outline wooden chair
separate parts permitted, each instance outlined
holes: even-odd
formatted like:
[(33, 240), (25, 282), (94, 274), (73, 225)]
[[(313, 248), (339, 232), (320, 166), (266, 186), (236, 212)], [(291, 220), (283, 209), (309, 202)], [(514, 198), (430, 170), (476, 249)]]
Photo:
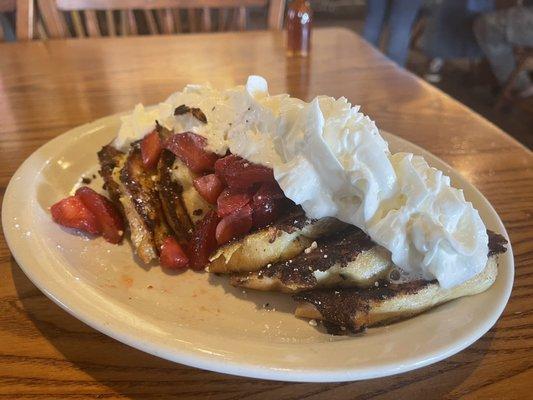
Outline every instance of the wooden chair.
[(12, 23), (12, 19), (10, 14), (14, 13), (16, 9), (16, 4), (15, 0), (0, 0), (0, 41), (15, 41), (15, 31)]
[(501, 92), (501, 93), (494, 107), (496, 111), (501, 111), (505, 109), (515, 101), (517, 100), (513, 94), (514, 85), (519, 75), (522, 71), (526, 71), (533, 70), (533, 47), (518, 47), (514, 49), (517, 61), (516, 67), (509, 77)]
[(247, 21), (247, 8), (252, 7), (268, 7), (267, 26), (271, 29), (281, 29), (285, 6), (285, 0), (130, 0), (37, 0), (40, 11), (49, 36), (53, 38), (115, 36), (137, 35), (143, 32), (151, 34), (169, 34), (185, 32), (239, 30), (245, 30)]
[[(28, 40), (33, 38), (34, 21), (33, 16), (34, 4), (33, 0), (0, 0), (0, 41), (17, 39), (20, 40)], [(15, 14), (15, 20), (16, 30), (13, 28), (12, 19), (10, 14)]]

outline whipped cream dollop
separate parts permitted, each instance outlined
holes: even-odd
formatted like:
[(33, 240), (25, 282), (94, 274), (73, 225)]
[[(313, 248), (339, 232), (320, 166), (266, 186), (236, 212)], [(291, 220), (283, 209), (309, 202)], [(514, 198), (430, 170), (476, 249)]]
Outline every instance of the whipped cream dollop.
[[(113, 145), (125, 151), (130, 143), (141, 138), (155, 128), (156, 122), (175, 132), (189, 131), (207, 137), (208, 149), (222, 155), (228, 150), (251, 161), (273, 168), (275, 178), (288, 198), (301, 205), (310, 218), (334, 217), (358, 227), (368, 234), (373, 241), (389, 250), (394, 263), (413, 278), (437, 279), (442, 287), (449, 288), (462, 283), (482, 271), (487, 263), (488, 238), (484, 224), (477, 210), (465, 199), (462, 191), (451, 186), (449, 177), (429, 166), (423, 158), (409, 153), (390, 154), (387, 142), (381, 137), (375, 123), (345, 99), (320, 96), (308, 103), (285, 94), (269, 96), (266, 79), (250, 75), (246, 85), (224, 90), (217, 90), (208, 85), (189, 85), (155, 107), (145, 108), (138, 104), (132, 113), (122, 118), (122, 126)], [(207, 118), (207, 125), (188, 114), (174, 116), (174, 109), (181, 105), (200, 108)]]

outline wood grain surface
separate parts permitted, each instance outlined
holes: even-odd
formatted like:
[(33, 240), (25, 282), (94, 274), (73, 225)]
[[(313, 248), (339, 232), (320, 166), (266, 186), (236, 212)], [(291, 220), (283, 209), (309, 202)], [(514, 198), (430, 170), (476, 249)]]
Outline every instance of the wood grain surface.
[(314, 30), (312, 53), (309, 59), (286, 59), (282, 34), (273, 32), (203, 34), (180, 37), (111, 38), (0, 44), (0, 189), (2, 197), (11, 176), (24, 159), (45, 142), (71, 128), (103, 116), (130, 109), (137, 102), (156, 103), (188, 82), (209, 82), (222, 87), (243, 83), (249, 74), (261, 74), (269, 80), (271, 93), (287, 92), (305, 99), (321, 94), (346, 97), (363, 108), (382, 128), (420, 145), (448, 162), (483, 192), (503, 219), (511, 238), (516, 262), (516, 279), (511, 299), (502, 317), (490, 331), (469, 348), (446, 360), (422, 369), (392, 377), (361, 382), (333, 384), (298, 384), (247, 379), (198, 370), (159, 359), (128, 347), (95, 331), (69, 315), (45, 297), (24, 275), (13, 259), (2, 235), (0, 244), (0, 398), (19, 399), (69, 398), (142, 399), (180, 398), (233, 399), (411, 399), (415, 398), (524, 399), (533, 397), (533, 154), (489, 122), (446, 95), (390, 62), (353, 33), (340, 29)]

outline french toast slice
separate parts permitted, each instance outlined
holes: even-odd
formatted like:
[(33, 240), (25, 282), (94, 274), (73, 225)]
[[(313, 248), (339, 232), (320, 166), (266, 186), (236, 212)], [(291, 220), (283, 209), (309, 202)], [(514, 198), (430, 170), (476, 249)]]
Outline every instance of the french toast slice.
[(489, 232), (489, 257), (485, 269), (477, 275), (462, 284), (449, 289), (442, 288), (436, 280), (430, 281), (420, 280), (403, 283), (392, 283), (387, 280), (381, 280), (375, 285), (365, 288), (349, 288), (321, 289), (298, 293), (292, 296), (298, 303), (295, 313), (296, 317), (323, 320), (330, 326), (358, 333), (368, 327), (386, 324), (408, 318), (421, 313), (438, 305), (460, 297), (474, 295), (487, 290), (495, 281), (498, 271), (498, 254), (506, 250), (504, 246), (506, 241), (502, 236)]
[(140, 147), (140, 142), (136, 142), (131, 145), (127, 155), (115, 149), (110, 145), (104, 146), (98, 154), (101, 167), (100, 173), (104, 179), (105, 185), (112, 201), (119, 206), (128, 224), (131, 239), (136, 253), (145, 264), (158, 257), (160, 247), (165, 239), (173, 233), (166, 222), (159, 199), (157, 183), (159, 179), (157, 171), (147, 171), (143, 165)]
[(123, 161), (126, 156), (126, 154), (118, 150), (110, 144), (108, 144), (101, 149), (97, 154), (99, 160), (100, 168), (99, 173), (104, 181), (104, 188), (109, 194), (110, 199), (119, 210), (124, 214), (124, 210), (120, 201), (121, 194), (119, 186), (120, 186), (120, 182), (115, 180), (113, 176), (113, 172)]
[(231, 273), (257, 271), (270, 264), (288, 260), (303, 252), (315, 239), (339, 230), (345, 229), (347, 225), (334, 218), (325, 218), (317, 220), (313, 220), (306, 217), (301, 208), (297, 207), (294, 211), (287, 214), (275, 223), (270, 226), (251, 233), (239, 239), (222, 246), (211, 256), (208, 266), (209, 272), (226, 274)]
[(174, 232), (177, 240), (181, 243), (187, 243), (193, 228), (193, 223), (187, 209), (183, 199), (183, 194), (184, 188), (178, 179), (174, 178), (176, 169), (181, 167), (176, 162), (175, 154), (163, 148), (158, 165), (158, 191), (161, 204), (167, 222)]
[[(205, 214), (211, 210), (212, 206), (203, 199), (195, 189), (193, 185), (193, 181), (198, 175), (193, 173), (176, 155), (167, 149), (163, 149), (161, 153), (157, 168), (158, 172), (158, 185), (159, 195), (163, 211), (167, 221), (174, 232), (177, 239), (183, 244), (189, 240), (194, 227), (194, 223), (203, 218)], [(158, 124), (156, 128), (160, 137), (163, 141), (169, 138), (173, 133), (169, 130)]]
[(172, 166), (170, 179), (181, 186), (181, 193), (179, 193), (180, 200), (183, 205), (183, 211), (185, 212), (189, 219), (194, 224), (203, 218), (207, 213), (213, 209), (213, 206), (209, 203), (198, 193), (193, 184), (194, 179), (200, 176), (191, 171), (183, 162), (173, 155), (170, 151), (164, 150), (163, 155), (164, 153), (168, 157), (174, 156), (174, 160)]
[(394, 269), (389, 254), (383, 247), (375, 245), (365, 233), (356, 227), (350, 227), (343, 231), (319, 239), (297, 256), (286, 261), (278, 262), (264, 267), (257, 271), (233, 274), (230, 279), (230, 283), (236, 286), (265, 291), (279, 291), (287, 293), (293, 293), (325, 287), (342, 286), (369, 286), (388, 275)]
[[(208, 267), (211, 272), (222, 273), (256, 270), (272, 262), (288, 259), (303, 251), (315, 239), (346, 225), (335, 219), (329, 218), (316, 221), (306, 218), (300, 207), (294, 207), (297, 211), (288, 210), (284, 217), (269, 227), (254, 231), (219, 248), (211, 257)], [(183, 162), (170, 151), (163, 148), (158, 165), (158, 181), (159, 197), (164, 216), (179, 241), (186, 242), (196, 223), (204, 218), (206, 214), (214, 209), (213, 205), (206, 201), (194, 187), (194, 180), (201, 175), (195, 173)], [(175, 109), (175, 115), (190, 114), (195, 118), (205, 123), (203, 115), (199, 109), (192, 109), (186, 106), (181, 106)], [(172, 132), (158, 124), (156, 128), (163, 142), (171, 136)]]
[(445, 289), (440, 286), (437, 281), (427, 281), (421, 280), (399, 284), (393, 284), (386, 281), (378, 281), (379, 286), (371, 286), (367, 288), (352, 288), (324, 289), (294, 294), (294, 299), (299, 302), (295, 311), (295, 316), (309, 319), (324, 320), (328, 323), (355, 332), (360, 332), (366, 328), (405, 319), (421, 313), (438, 305), (460, 297), (472, 295), (483, 292), (493, 284), (497, 275), (497, 263), (496, 256), (491, 256), (485, 269), (479, 274), (462, 284), (450, 289)]
[(157, 187), (158, 175), (156, 171), (148, 171), (143, 165), (139, 142), (132, 144), (121, 170), (115, 170), (118, 176), (122, 195), (120, 200), (127, 212), (127, 217), (130, 227), (132, 241), (140, 258), (146, 263), (157, 257), (162, 244), (166, 238), (173, 234), (166, 222), (159, 198)]

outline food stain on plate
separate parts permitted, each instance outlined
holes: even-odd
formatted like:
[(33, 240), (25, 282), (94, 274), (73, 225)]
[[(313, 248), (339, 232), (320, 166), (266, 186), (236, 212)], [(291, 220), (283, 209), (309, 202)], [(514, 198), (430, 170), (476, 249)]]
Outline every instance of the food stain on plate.
[(132, 287), (134, 282), (133, 278), (127, 275), (123, 274), (121, 277), (121, 282), (126, 288), (130, 288)]

